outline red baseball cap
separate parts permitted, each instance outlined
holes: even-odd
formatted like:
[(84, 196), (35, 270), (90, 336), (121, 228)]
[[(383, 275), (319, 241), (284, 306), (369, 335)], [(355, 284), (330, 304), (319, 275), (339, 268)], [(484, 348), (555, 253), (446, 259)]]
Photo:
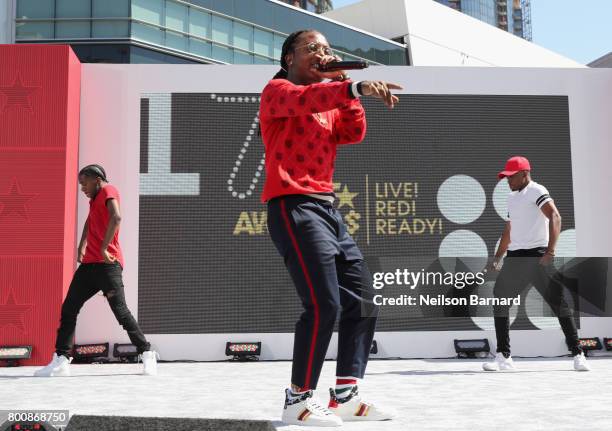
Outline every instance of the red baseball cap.
[(515, 174), (520, 171), (527, 170), (525, 171), (530, 171), (531, 169), (529, 160), (527, 158), (520, 156), (514, 156), (509, 159), (506, 163), (504, 170), (498, 173), (498, 178), (501, 179), (505, 177), (511, 176)]

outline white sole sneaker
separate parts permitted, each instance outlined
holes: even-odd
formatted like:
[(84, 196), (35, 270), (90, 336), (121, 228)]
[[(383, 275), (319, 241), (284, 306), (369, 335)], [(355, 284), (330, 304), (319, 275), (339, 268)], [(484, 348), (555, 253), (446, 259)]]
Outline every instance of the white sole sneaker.
[(497, 353), (493, 362), (484, 363), (482, 366), (484, 371), (494, 372), (495, 371), (516, 371), (513, 361), (511, 357), (505, 358), (502, 353)]
[(141, 356), (143, 366), (142, 369), (142, 374), (148, 376), (157, 376), (157, 359), (159, 359), (159, 354), (154, 351), (144, 351)]
[(281, 418), (282, 422), (289, 425), (293, 425), (319, 427), (337, 427), (343, 424), (342, 419), (335, 415), (312, 398), (313, 392), (309, 391), (301, 395), (297, 398), (289, 397), (289, 389), (286, 390), (285, 404)]
[(573, 357), (573, 360), (574, 370), (581, 372), (586, 371), (590, 371), (590, 367), (586, 360), (584, 353), (580, 353), (580, 354)]
[(51, 361), (47, 366), (46, 366), (34, 372), (34, 377), (66, 377), (71, 375), (70, 365), (72, 358), (69, 359), (60, 355), (59, 358), (55, 352)]
[(397, 415), (394, 411), (382, 409), (379, 407), (370, 403), (363, 402), (359, 394), (357, 384), (351, 390), (348, 396), (342, 399), (338, 399), (334, 390), (330, 388), (330, 395), (329, 410), (346, 422), (375, 421), (386, 421), (394, 419)]

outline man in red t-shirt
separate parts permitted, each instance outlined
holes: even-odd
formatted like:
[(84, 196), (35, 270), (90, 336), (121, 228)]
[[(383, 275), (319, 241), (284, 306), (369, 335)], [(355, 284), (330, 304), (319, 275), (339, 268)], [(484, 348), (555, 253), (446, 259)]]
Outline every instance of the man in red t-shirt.
[(85, 302), (101, 290), (106, 298), (116, 318), (127, 332), (131, 341), (136, 347), (143, 360), (143, 374), (150, 375), (156, 374), (157, 353), (151, 350), (150, 346), (135, 319), (128, 308), (125, 300), (122, 273), (124, 262), (118, 238), (121, 219), (119, 191), (108, 183), (105, 170), (99, 165), (88, 165), (79, 172), (79, 181), (82, 191), (90, 200), (90, 210), (78, 248), (77, 262), (81, 263), (74, 276), (62, 306), (61, 321), (56, 340), (56, 351), (51, 362), (45, 367), (35, 372), (35, 376), (45, 377), (70, 375), (70, 355), (72, 348), (77, 316)]

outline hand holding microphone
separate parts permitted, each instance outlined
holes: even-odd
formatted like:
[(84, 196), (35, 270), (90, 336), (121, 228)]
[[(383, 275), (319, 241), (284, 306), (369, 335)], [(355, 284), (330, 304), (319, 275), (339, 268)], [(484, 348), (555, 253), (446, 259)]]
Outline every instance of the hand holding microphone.
[(339, 56), (333, 55), (335, 56), (326, 56), (322, 58), (317, 66), (317, 69), (322, 76), (329, 79), (342, 81), (349, 78), (345, 71), (348, 70), (354, 70), (363, 69), (368, 67), (368, 63), (364, 61), (343, 61)]
[(367, 62), (363, 61), (333, 61), (328, 63), (319, 65), (319, 70), (322, 72), (340, 71), (349, 70), (355, 70), (364, 69), (368, 67)]
[(327, 55), (319, 57), (319, 62), (315, 66), (318, 74), (323, 78), (342, 81), (348, 78), (348, 76), (342, 67), (343, 66), (337, 66), (341, 63), (341, 58), (336, 55)]

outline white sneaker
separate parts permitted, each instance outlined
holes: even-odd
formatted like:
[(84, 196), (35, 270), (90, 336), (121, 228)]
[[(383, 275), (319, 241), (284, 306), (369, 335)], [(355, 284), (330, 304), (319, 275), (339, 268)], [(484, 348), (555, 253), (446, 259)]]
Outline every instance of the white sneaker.
[(142, 375), (155, 376), (157, 375), (157, 359), (159, 359), (159, 354), (154, 351), (144, 351), (140, 356), (142, 360), (143, 366)]
[(286, 424), (309, 426), (332, 427), (341, 426), (343, 422), (341, 418), (335, 415), (326, 408), (319, 404), (313, 397), (313, 392), (309, 391), (301, 395), (297, 398), (290, 399), (289, 394), (289, 389), (285, 390), (286, 395), (285, 404), (281, 419)]
[(482, 368), (486, 371), (503, 371), (505, 370), (512, 371), (516, 370), (513, 361), (511, 357), (506, 358), (502, 353), (497, 353), (493, 362), (484, 363)]
[(577, 371), (590, 371), (590, 367), (587, 362), (585, 356), (583, 352), (579, 353), (581, 354), (576, 355), (573, 357), (574, 365), (574, 369)]
[(51, 361), (47, 366), (46, 366), (34, 372), (34, 376), (39, 377), (48, 377), (69, 376), (71, 375), (70, 370), (70, 365), (72, 358), (69, 359), (62, 355), (58, 356), (55, 352)]
[(339, 417), (344, 421), (383, 421), (390, 420), (396, 417), (396, 413), (389, 410), (384, 410), (370, 403), (363, 402), (359, 394), (357, 384), (351, 390), (348, 396), (338, 399), (334, 390), (330, 388), (330, 395), (329, 410)]

